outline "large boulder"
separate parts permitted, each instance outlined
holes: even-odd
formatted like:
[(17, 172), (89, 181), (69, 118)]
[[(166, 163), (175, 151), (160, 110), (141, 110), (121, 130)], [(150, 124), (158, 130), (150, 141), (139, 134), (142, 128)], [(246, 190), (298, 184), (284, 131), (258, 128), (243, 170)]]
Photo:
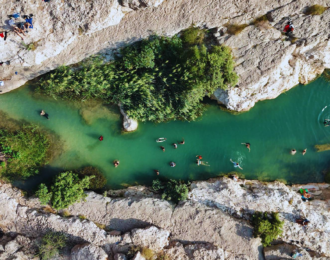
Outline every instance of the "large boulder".
[(143, 247), (147, 247), (155, 251), (160, 251), (166, 246), (169, 244), (168, 237), (169, 239), (170, 232), (165, 230), (160, 229), (154, 226), (144, 229), (133, 229), (131, 232), (131, 237), (134, 244)]
[(91, 244), (85, 243), (87, 244), (77, 245), (71, 250), (71, 260), (108, 260), (108, 256), (106, 252), (100, 247)]

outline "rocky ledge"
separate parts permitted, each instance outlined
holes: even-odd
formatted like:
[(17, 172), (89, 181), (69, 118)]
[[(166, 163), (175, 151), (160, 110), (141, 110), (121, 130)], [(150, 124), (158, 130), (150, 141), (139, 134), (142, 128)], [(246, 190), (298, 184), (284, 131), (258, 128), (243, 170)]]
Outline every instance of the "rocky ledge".
[[(20, 38), (11, 31), (6, 42), (0, 37), (0, 62), (4, 62), (0, 69), (0, 80), (4, 80), (4, 86), (0, 87), (0, 92), (5, 93), (22, 85), (26, 82), (63, 64), (67, 65), (76, 63), (93, 54), (100, 53), (111, 59), (113, 49), (121, 47), (126, 44), (145, 38), (152, 34), (165, 35), (173, 35), (189, 27), (193, 23), (198, 26), (215, 30), (215, 35), (221, 44), (231, 46), (237, 64), (236, 71), (240, 77), (239, 85), (227, 91), (217, 90), (213, 97), (232, 110), (243, 111), (250, 109), (257, 101), (273, 98), (300, 83), (305, 84), (330, 67), (330, 46), (329, 42), (330, 24), (330, 8), (321, 15), (304, 15), (305, 9), (314, 4), (330, 7), (329, 0), (266, 0), (234, 1), (182, 0), (174, 1), (152, 0), (88, 0), (84, 1), (76, 0), (67, 1), (59, 0), (52, 0), (48, 2), (31, 0), (23, 1), (0, 0), (2, 7), (0, 13), (3, 30), (9, 30), (8, 15), (18, 12), (22, 15), (34, 13), (34, 28), (24, 37), (23, 44)], [(251, 24), (255, 19), (266, 14), (269, 21), (247, 26), (241, 33), (234, 35), (228, 34), (228, 24)], [(295, 25), (295, 38), (286, 39), (281, 33), (289, 16)], [(23, 21), (20, 17), (16, 22)]]
[[(0, 184), (0, 227), (1, 231), (0, 246), (0, 259), (35, 259), (35, 246), (43, 234), (49, 230), (64, 232), (70, 242), (68, 247), (55, 259), (87, 259), (91, 260), (122, 259), (146, 259), (141, 250), (134, 252), (133, 248), (145, 248), (170, 259), (254, 259), (290, 259), (294, 251), (302, 253), (301, 259), (329, 259), (330, 255), (330, 186), (326, 184), (315, 184), (287, 186), (279, 182), (263, 183), (258, 181), (232, 180), (227, 177), (192, 183), (188, 200), (177, 205), (162, 200), (146, 187), (139, 186), (117, 191), (109, 191), (107, 197), (88, 191), (86, 200), (71, 206), (63, 217), (48, 207), (42, 207), (37, 199), (24, 197), (21, 191), (8, 184)], [(280, 217), (284, 222), (283, 235), (270, 247), (262, 248), (260, 238), (253, 238), (253, 228), (250, 223), (251, 217), (255, 211), (279, 212)], [(303, 203), (299, 192), (299, 188), (308, 188), (314, 199)], [(310, 220), (309, 226), (300, 226), (295, 220), (304, 216)]]

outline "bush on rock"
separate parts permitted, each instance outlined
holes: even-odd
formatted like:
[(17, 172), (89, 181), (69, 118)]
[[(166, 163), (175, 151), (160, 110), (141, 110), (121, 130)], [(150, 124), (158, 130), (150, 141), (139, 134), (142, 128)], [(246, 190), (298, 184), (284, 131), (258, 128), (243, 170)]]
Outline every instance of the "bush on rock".
[(41, 243), (39, 246), (38, 250), (38, 254), (42, 260), (46, 260), (51, 259), (56, 256), (58, 255), (60, 249), (61, 249), (65, 246), (66, 242), (66, 238), (63, 233), (48, 231), (42, 239)]
[(284, 222), (279, 219), (279, 217), (278, 213), (271, 213), (271, 217), (270, 215), (269, 217), (267, 212), (261, 213), (263, 212), (255, 212), (253, 216), (252, 223), (254, 227), (254, 236), (256, 237), (260, 237), (262, 241), (262, 245), (265, 247), (270, 246), (272, 241), (282, 234), (283, 230), (282, 229)]
[(186, 184), (184, 182), (171, 179), (164, 183), (159, 180), (154, 180), (152, 186), (153, 190), (157, 191), (162, 192), (162, 199), (163, 199), (175, 202), (173, 203), (178, 203), (179, 201), (183, 201), (187, 199), (189, 190), (188, 186), (189, 184), (190, 183)]
[(50, 189), (50, 192), (48, 192), (48, 189), (45, 184), (41, 184), (36, 194), (39, 198), (43, 204), (44, 204), (50, 201), (53, 208), (57, 210), (66, 208), (70, 205), (81, 199), (86, 197), (86, 194), (84, 193), (84, 189), (88, 189), (90, 181), (93, 177), (91, 176), (89, 177), (87, 176), (82, 179), (79, 178), (78, 175), (71, 172), (65, 172), (59, 174), (56, 178)]

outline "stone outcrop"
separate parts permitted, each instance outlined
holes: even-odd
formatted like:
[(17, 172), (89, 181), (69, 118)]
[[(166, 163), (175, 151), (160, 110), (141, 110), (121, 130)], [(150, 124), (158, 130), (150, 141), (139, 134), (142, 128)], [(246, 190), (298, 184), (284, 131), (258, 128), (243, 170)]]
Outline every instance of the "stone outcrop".
[(131, 132), (137, 130), (138, 126), (138, 121), (134, 119), (129, 118), (122, 107), (122, 106), (123, 105), (119, 104), (120, 113), (122, 114), (123, 118), (123, 127), (124, 131), (129, 132)]
[[(304, 259), (326, 259), (330, 257), (330, 212), (330, 184), (315, 184), (287, 186), (280, 182), (262, 183), (258, 181), (233, 180), (228, 178), (222, 178), (192, 183), (188, 200), (175, 206), (169, 202), (159, 199), (159, 195), (153, 194), (148, 188), (140, 186), (119, 191), (109, 192), (113, 197), (107, 197), (88, 191), (86, 199), (67, 208), (72, 217), (66, 218), (50, 212), (49, 208), (42, 207), (35, 198), (25, 199), (20, 191), (7, 184), (0, 184), (0, 207), (7, 210), (0, 211), (0, 257), (23, 257), (17, 259), (33, 259), (29, 256), (35, 255), (37, 242), (44, 233), (50, 230), (63, 232), (74, 247), (67, 249), (70, 259), (110, 259), (145, 259), (142, 248), (148, 248), (156, 254), (166, 255), (172, 259), (262, 259), (260, 238), (253, 238), (253, 228), (250, 223), (252, 214), (256, 211), (279, 212), (280, 217), (284, 222), (283, 233), (273, 246), (263, 249), (266, 259), (288, 258), (294, 253), (301, 253)], [(314, 199), (303, 203), (299, 188), (308, 188)], [(304, 217), (310, 221), (309, 225), (303, 226), (296, 223), (296, 219)], [(81, 220), (78, 216), (85, 216)], [(101, 229), (104, 224), (105, 230)]]
[[(194, 23), (198, 26), (209, 28), (217, 28), (215, 35), (221, 43), (231, 47), (237, 64), (236, 70), (240, 77), (239, 85), (227, 91), (217, 90), (213, 96), (230, 109), (240, 111), (249, 110), (257, 101), (272, 98), (300, 83), (305, 84), (329, 66), (329, 30), (330, 8), (321, 15), (312, 16), (303, 14), (306, 7), (316, 4), (330, 7), (329, 0), (275, 0), (227, 1), (189, 0), (181, 1), (145, 0), (115, 0), (105, 1), (99, 0), (85, 1), (73, 0), (69, 2), (58, 0), (47, 2), (30, 0), (23, 2), (19, 1), (1, 0), (0, 16), (4, 30), (9, 30), (7, 15), (17, 11), (23, 14), (34, 13), (34, 28), (24, 38), (24, 45), (18, 35), (10, 32), (7, 40), (0, 39), (0, 62), (5, 62), (0, 68), (0, 80), (4, 80), (4, 86), (0, 87), (0, 91), (4, 93), (22, 85), (27, 81), (56, 68), (61, 65), (76, 63), (93, 54), (101, 53), (110, 59), (114, 49), (154, 34), (174, 35)], [(246, 27), (239, 35), (229, 35), (225, 24), (248, 24), (258, 17), (267, 14), (270, 22)], [(280, 34), (289, 16), (295, 25), (295, 39), (288, 39)], [(128, 127), (135, 122), (127, 122)], [(19, 18), (16, 22), (23, 21)]]

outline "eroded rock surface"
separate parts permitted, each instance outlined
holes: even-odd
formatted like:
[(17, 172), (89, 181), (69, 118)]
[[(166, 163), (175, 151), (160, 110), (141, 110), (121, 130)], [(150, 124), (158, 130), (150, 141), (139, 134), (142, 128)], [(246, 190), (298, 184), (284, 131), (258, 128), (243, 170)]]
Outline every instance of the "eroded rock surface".
[[(107, 197), (88, 191), (86, 200), (70, 206), (68, 210), (73, 217), (65, 218), (46, 210), (34, 198), (28, 199), (24, 198), (21, 192), (7, 184), (0, 184), (0, 207), (8, 209), (0, 211), (0, 230), (7, 235), (0, 237), (0, 256), (12, 257), (21, 256), (27, 258), (35, 252), (35, 239), (39, 239), (48, 230), (64, 232), (71, 244), (77, 244), (68, 255), (72, 259), (129, 259), (128, 255), (137, 259), (144, 259), (142, 248), (148, 248), (157, 254), (167, 255), (172, 259), (252, 259), (261, 259), (261, 240), (253, 237), (253, 228), (250, 224), (252, 214), (256, 211), (279, 212), (284, 224), (283, 233), (274, 246), (264, 249), (265, 259), (276, 259), (289, 257), (296, 252), (301, 253), (304, 259), (326, 259), (330, 257), (330, 218), (330, 188), (329, 184), (315, 184), (287, 186), (279, 182), (265, 183), (241, 180), (237, 181), (227, 178), (222, 178), (199, 182), (193, 182), (188, 200), (176, 206), (160, 199), (149, 190), (140, 186), (112, 193), (115, 197)], [(314, 199), (303, 203), (299, 192), (299, 188), (308, 188)], [(296, 223), (296, 218), (309, 218), (310, 224), (304, 227)], [(105, 230), (99, 228), (101, 223), (105, 226)], [(77, 218), (84, 215), (84, 220)], [(122, 193), (124, 197), (117, 197)]]

